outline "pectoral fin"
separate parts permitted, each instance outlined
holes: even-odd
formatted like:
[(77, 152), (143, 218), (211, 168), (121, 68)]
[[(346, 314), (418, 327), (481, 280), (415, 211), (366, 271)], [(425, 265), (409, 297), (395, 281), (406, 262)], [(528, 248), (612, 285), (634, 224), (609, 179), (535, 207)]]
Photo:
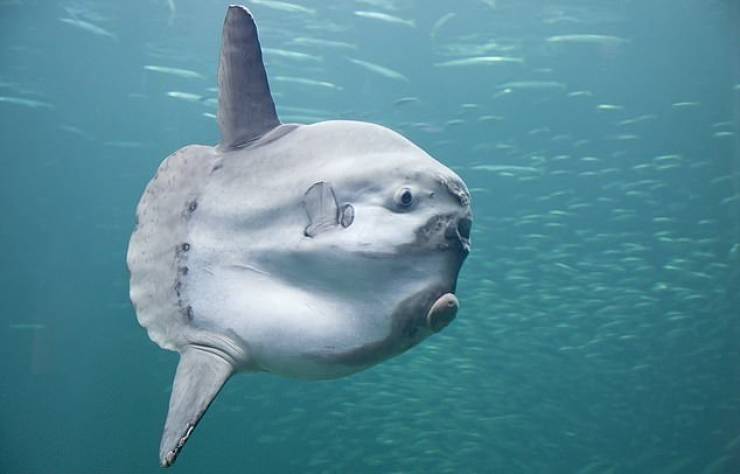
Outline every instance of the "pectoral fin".
[(354, 208), (350, 203), (345, 203), (340, 206), (337, 201), (336, 196), (332, 187), (329, 183), (321, 181), (313, 184), (306, 192), (304, 196), (304, 205), (309, 221), (309, 223), (303, 233), (308, 237), (313, 237), (324, 231), (330, 230), (340, 225), (344, 228), (348, 227), (353, 223), (355, 213)]
[(335, 194), (332, 187), (329, 183), (321, 181), (313, 184), (306, 192), (304, 196), (304, 205), (309, 221), (309, 223), (304, 232), (306, 236), (313, 237), (324, 231), (330, 230), (338, 225), (339, 221), (339, 209)]
[(162, 467), (169, 467), (174, 463), (179, 453), (210, 404), (228, 379), (234, 371), (233, 366), (226, 359), (207, 350), (191, 347), (183, 351), (177, 368), (170, 400), (169, 409), (160, 446), (160, 463)]

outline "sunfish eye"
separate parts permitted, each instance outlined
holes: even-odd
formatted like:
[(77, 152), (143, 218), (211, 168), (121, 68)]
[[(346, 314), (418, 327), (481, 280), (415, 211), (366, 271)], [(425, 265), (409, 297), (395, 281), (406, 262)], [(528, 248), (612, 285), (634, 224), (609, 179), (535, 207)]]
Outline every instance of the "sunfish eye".
[(406, 187), (401, 187), (396, 193), (395, 200), (399, 206), (403, 208), (407, 208), (411, 207), (414, 203), (415, 199), (413, 194), (410, 188)]

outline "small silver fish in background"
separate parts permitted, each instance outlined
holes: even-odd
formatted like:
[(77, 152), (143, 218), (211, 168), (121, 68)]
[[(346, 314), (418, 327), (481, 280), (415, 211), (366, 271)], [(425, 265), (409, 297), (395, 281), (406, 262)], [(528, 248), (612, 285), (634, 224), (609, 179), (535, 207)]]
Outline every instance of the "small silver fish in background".
[(409, 82), (406, 76), (399, 72), (384, 66), (374, 63), (354, 58), (349, 58), (348, 56), (347, 60), (369, 71), (386, 78), (405, 82)]
[(113, 33), (99, 26), (84, 20), (79, 19), (75, 18), (60, 18), (59, 20), (64, 23), (75, 27), (81, 30), (98, 36), (105, 37), (109, 38), (115, 41), (119, 41), (118, 40), (117, 36)]
[(145, 65), (143, 69), (150, 71), (182, 78), (191, 79), (204, 79), (203, 75), (193, 70), (171, 67), (156, 65)]
[(47, 102), (31, 99), (19, 97), (0, 96), (0, 103), (3, 103), (21, 106), (31, 108), (42, 108), (51, 109), (56, 108), (51, 104)]
[(478, 56), (474, 57), (470, 57), (446, 61), (434, 64), (437, 67), (443, 67), (447, 68), (454, 67), (465, 67), (485, 65), (503, 64), (510, 63), (524, 63), (523, 59), (518, 57), (500, 56)]
[(250, 4), (262, 6), (278, 11), (290, 13), (299, 13), (309, 15), (316, 15), (316, 10), (296, 4), (277, 0), (250, 0)]
[(386, 23), (392, 24), (396, 24), (414, 28), (416, 27), (415, 21), (405, 19), (392, 15), (380, 12), (368, 11), (355, 11), (354, 14), (360, 17), (375, 20)]
[(611, 35), (593, 34), (570, 34), (566, 35), (558, 35), (549, 37), (545, 40), (549, 43), (572, 44), (584, 44), (607, 45), (621, 45), (629, 42), (629, 40), (627, 39)]

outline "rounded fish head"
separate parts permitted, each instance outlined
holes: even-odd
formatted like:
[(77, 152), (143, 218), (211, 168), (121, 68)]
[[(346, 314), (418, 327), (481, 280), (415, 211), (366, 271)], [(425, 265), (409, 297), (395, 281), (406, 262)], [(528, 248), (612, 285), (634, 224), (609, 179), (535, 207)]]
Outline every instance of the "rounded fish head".
[[(218, 347), (239, 362), (235, 365), (244, 370), (264, 370), (284, 375), (309, 378), (339, 377), (367, 368), (404, 351), (448, 325), (455, 318), (459, 304), (454, 294), (459, 272), (470, 249), (472, 217), (469, 192), (459, 176), (398, 133), (371, 123), (337, 121), (277, 130), (252, 147), (219, 153), (187, 222), (187, 259), (178, 264), (188, 272), (178, 277), (181, 304), (189, 328), (230, 341)], [(204, 342), (194, 336), (187, 340), (211, 347), (213, 338)], [(241, 347), (245, 356), (234, 355), (231, 346)]]
[[(352, 287), (352, 298), (370, 303), (360, 306), (362, 323), (384, 328), (379, 336), (348, 351), (325, 355), (348, 365), (367, 366), (407, 350), (428, 336), (443, 329), (455, 318), (460, 304), (454, 294), (459, 271), (470, 250), (470, 236), (473, 217), (468, 189), (458, 175), (399, 134), (380, 126), (353, 122), (351, 133), (344, 132), (347, 139), (337, 141), (338, 153), (322, 171), (321, 179), (330, 184), (337, 203), (337, 225), (330, 230), (307, 238), (307, 247), (325, 263), (316, 262), (318, 267), (326, 266), (321, 275), (338, 275), (331, 285)], [(351, 224), (344, 225), (345, 209), (351, 209)]]

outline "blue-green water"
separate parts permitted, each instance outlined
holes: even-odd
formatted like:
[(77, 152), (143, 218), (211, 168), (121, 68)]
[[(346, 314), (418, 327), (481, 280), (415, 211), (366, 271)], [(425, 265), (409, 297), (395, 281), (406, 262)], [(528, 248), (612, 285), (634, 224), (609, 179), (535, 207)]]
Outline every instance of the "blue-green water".
[[(284, 122), (345, 118), (378, 122), (400, 131), (460, 174), (473, 191), (473, 247), (457, 286), (463, 309), (450, 327), (403, 355), (352, 377), (326, 382), (284, 380), (270, 375), (237, 375), (226, 385), (173, 468), (178, 472), (329, 473), (740, 473), (740, 40), (740, 4), (734, 0), (548, 1), (295, 0), (291, 5), (247, 1), (258, 23), (272, 87)], [(178, 355), (157, 348), (138, 324), (129, 300), (125, 255), (139, 195), (163, 158), (187, 143), (218, 143), (214, 104), (220, 32), (227, 3), (215, 1), (64, 2), (9, 0), (0, 2), (0, 195), (4, 204), (0, 238), (0, 473), (158, 473), (157, 450)], [(381, 65), (392, 72), (375, 72), (356, 60)], [(382, 13), (403, 20), (394, 22), (358, 12)], [(493, 55), (507, 60), (469, 60)]]

